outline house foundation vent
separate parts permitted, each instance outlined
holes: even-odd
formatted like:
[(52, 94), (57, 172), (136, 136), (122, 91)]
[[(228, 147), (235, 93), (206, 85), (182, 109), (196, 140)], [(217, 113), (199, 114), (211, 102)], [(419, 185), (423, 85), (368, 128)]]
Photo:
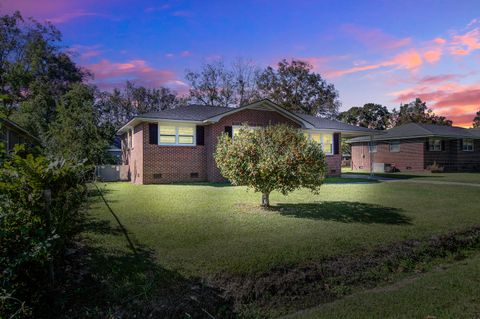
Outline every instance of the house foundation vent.
[(158, 173), (157, 174), (153, 174), (153, 178), (156, 179), (161, 179), (162, 178), (162, 174)]
[(199, 178), (199, 173), (195, 172), (191, 173), (190, 174), (190, 178)]

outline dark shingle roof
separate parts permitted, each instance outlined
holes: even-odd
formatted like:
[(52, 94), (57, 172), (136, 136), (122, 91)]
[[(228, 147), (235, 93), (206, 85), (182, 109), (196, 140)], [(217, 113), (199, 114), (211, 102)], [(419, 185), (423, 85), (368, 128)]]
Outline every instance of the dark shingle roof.
[[(439, 137), (460, 138), (475, 138), (480, 136), (474, 134), (471, 130), (459, 127), (435, 125), (415, 123), (410, 123), (387, 130), (384, 134), (376, 134), (373, 138), (375, 141), (410, 138), (423, 137), (430, 137), (435, 136)], [(357, 137), (349, 140), (349, 143), (362, 142), (370, 141), (370, 137)]]
[(186, 106), (181, 106), (173, 109), (169, 109), (155, 112), (150, 112), (142, 114), (138, 117), (144, 118), (148, 118), (178, 120), (202, 121), (217, 115), (231, 111), (234, 108), (226, 107), (209, 106), (201, 105), (190, 105)]
[(474, 128), (470, 130), (473, 135), (480, 137), (480, 128)]
[(296, 112), (294, 113), (300, 117), (304, 120), (312, 124), (315, 128), (322, 129), (329, 129), (350, 131), (365, 132), (372, 132), (372, 130), (364, 127), (355, 126), (338, 121), (309, 115)]
[[(163, 110), (161, 111), (144, 113), (139, 116), (139, 118), (146, 118), (159, 119), (176, 120), (199, 121), (203, 121), (212, 117), (234, 110), (234, 108), (226, 107), (209, 106), (201, 105), (189, 105), (187, 106), (181, 106), (174, 109)], [(294, 114), (315, 127), (319, 129), (331, 129), (343, 131), (365, 132), (369, 132), (373, 131), (367, 128), (350, 125), (339, 121), (322, 118), (294, 112)]]

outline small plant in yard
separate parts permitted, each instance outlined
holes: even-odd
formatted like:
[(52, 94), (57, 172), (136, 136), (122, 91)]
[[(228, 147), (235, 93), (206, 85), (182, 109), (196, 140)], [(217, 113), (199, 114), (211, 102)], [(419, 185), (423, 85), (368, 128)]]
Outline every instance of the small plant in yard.
[(276, 189), (285, 195), (294, 190), (303, 187), (310, 189), (313, 193), (317, 193), (325, 178), (326, 169), (325, 156), (319, 144), (306, 138), (300, 130), (286, 125), (274, 125), (263, 128), (251, 130), (244, 126), (233, 139), (224, 133), (219, 139), (215, 153), (215, 160), (223, 176), (230, 180), (234, 185), (247, 186), (262, 194), (262, 206), (269, 207), (269, 194)]

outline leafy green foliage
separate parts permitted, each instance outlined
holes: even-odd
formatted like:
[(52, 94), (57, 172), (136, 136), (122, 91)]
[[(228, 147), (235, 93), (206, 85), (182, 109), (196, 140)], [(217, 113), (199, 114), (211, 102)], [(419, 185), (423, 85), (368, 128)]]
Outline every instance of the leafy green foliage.
[(475, 118), (473, 120), (473, 127), (476, 128), (480, 128), (480, 112), (479, 110), (476, 114)]
[(66, 245), (78, 229), (80, 217), (80, 208), (85, 199), (86, 189), (84, 184), (86, 171), (83, 165), (70, 163), (63, 160), (52, 161), (40, 156), (27, 155), (25, 158), (19, 155), (22, 151), (22, 147), (17, 147), (14, 154), (3, 162), (0, 168), (0, 270), (0, 296), (0, 314), (13, 314), (20, 308), (24, 314), (28, 314), (28, 309), (38, 303), (51, 285), (54, 277), (54, 262), (62, 255)]
[(235, 185), (252, 187), (256, 192), (261, 192), (265, 200), (261, 203), (265, 206), (269, 206), (268, 195), (276, 189), (285, 195), (298, 188), (303, 187), (310, 189), (314, 193), (318, 192), (325, 177), (326, 169), (325, 155), (318, 144), (307, 139), (298, 129), (283, 125), (275, 125), (250, 131), (247, 127), (242, 128), (234, 138), (234, 140), (225, 134), (220, 137), (214, 154), (216, 162), (223, 176), (230, 180)]
[(353, 107), (346, 111), (339, 114), (338, 119), (343, 122), (353, 125), (374, 129), (383, 130), (387, 129), (390, 123), (391, 115), (387, 108), (379, 104), (372, 103), (368, 103), (361, 107)]
[(102, 131), (99, 125), (98, 113), (94, 110), (94, 100), (93, 89), (83, 84), (74, 84), (71, 89), (62, 97), (58, 107), (56, 120), (50, 126), (47, 146), (49, 154), (77, 161), (86, 161), (90, 164), (102, 163), (105, 156), (105, 150), (107, 146), (107, 137), (102, 136)]
[(399, 110), (394, 109), (392, 113), (392, 127), (398, 126), (409, 123), (418, 123), (450, 126), (454, 123), (443, 116), (439, 116), (433, 113), (433, 111), (427, 107), (426, 102), (424, 102), (418, 98), (408, 104), (404, 104), (400, 106)]
[(279, 62), (276, 70), (270, 66), (263, 71), (257, 79), (257, 83), (260, 96), (267, 98), (291, 111), (296, 111), (307, 114), (314, 115), (319, 115), (329, 117), (336, 117), (340, 103), (338, 99), (338, 93), (333, 84), (328, 83), (322, 78), (320, 74), (313, 72), (313, 67), (306, 62), (299, 60), (286, 61), (285, 59)]
[[(90, 74), (76, 65), (70, 58), (68, 54), (62, 50), (60, 45), (61, 33), (50, 23), (42, 24), (30, 18), (25, 20), (18, 11), (11, 15), (0, 16), (0, 112), (9, 117), (13, 115), (16, 121), (36, 135), (40, 135), (44, 133), (47, 126), (54, 118), (55, 103), (54, 98), (64, 94), (72, 83), (79, 83)], [(22, 111), (18, 112), (19, 107)]]

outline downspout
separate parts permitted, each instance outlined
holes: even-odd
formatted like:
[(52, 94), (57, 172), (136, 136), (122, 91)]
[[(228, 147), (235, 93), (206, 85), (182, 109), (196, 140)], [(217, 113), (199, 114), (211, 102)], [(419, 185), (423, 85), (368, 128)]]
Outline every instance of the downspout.
[(371, 151), (371, 147), (373, 147), (373, 134), (370, 134), (370, 144), (368, 148), (369, 157), (370, 161), (370, 176), (373, 177), (374, 177), (373, 163), (374, 163), (373, 160), (374, 152)]

